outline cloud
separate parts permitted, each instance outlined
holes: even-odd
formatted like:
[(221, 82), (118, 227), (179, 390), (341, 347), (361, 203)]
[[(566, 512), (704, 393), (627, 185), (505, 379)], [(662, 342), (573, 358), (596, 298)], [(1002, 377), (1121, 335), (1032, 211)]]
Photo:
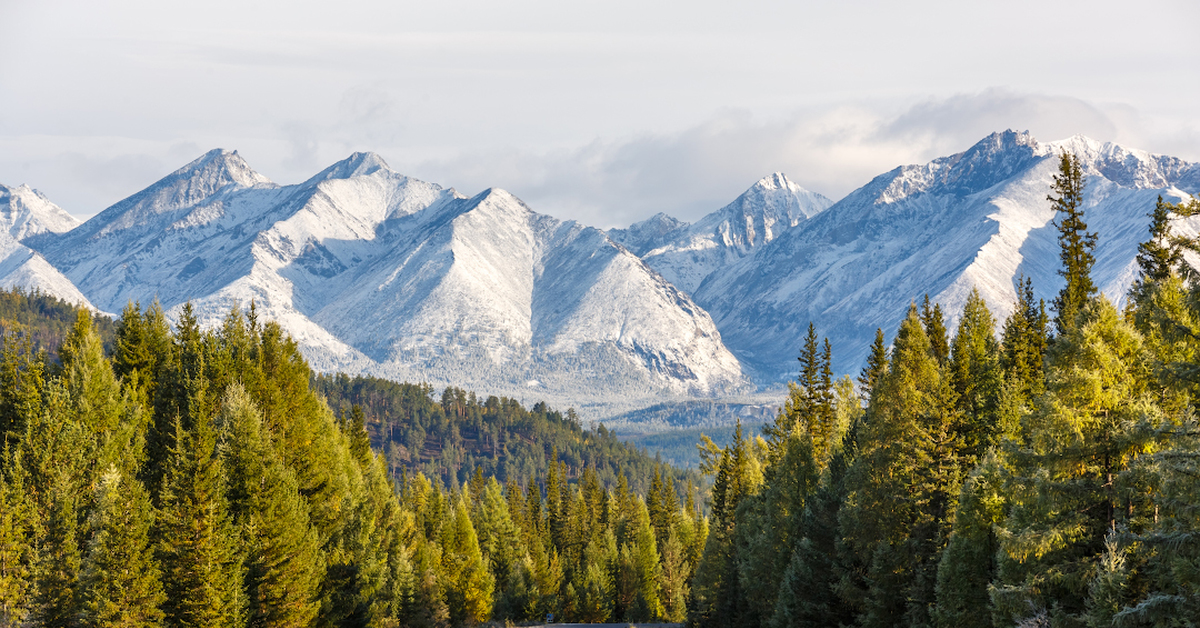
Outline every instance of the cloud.
[[(762, 119), (741, 110), (727, 110), (702, 123), (674, 133), (641, 134), (614, 140), (596, 140), (581, 147), (537, 152), (519, 149), (466, 152), (452, 158), (405, 164), (416, 175), (452, 184), (468, 191), (491, 186), (504, 187), (527, 201), (536, 210), (600, 226), (622, 226), (661, 211), (693, 221), (729, 202), (761, 177), (780, 170), (805, 187), (836, 200), (877, 175), (903, 164), (920, 163), (962, 151), (992, 132), (1008, 129), (1029, 130), (1042, 141), (1061, 139), (1079, 133), (1104, 141), (1150, 137), (1127, 127), (1132, 115), (1126, 106), (1123, 116), (1110, 115), (1104, 107), (1069, 97), (991, 89), (980, 92), (920, 100), (896, 112), (881, 103), (806, 109), (775, 119)], [(1154, 150), (1153, 146), (1131, 145)]]

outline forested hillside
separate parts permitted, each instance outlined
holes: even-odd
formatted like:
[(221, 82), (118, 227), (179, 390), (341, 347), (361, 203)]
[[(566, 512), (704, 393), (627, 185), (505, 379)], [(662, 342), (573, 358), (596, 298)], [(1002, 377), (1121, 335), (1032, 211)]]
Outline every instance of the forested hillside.
[(954, 337), (948, 337), (939, 307), (911, 307), (889, 346), (881, 329), (859, 383), (868, 407), (847, 424), (837, 422), (829, 378), (821, 375), (829, 359), (812, 337), (802, 353), (801, 377), (786, 406), (760, 438), (741, 437), (707, 454), (714, 474), (711, 532), (695, 578), (691, 622), (700, 626), (937, 626), (952, 628), (999, 626), (1194, 626), (1200, 616), (1200, 434), (1195, 415), (1200, 367), (1200, 281), (1184, 254), (1200, 252), (1200, 239), (1171, 235), (1171, 221), (1200, 214), (1200, 200), (1153, 207), (1150, 237), (1139, 249), (1139, 275), (1124, 313), (1096, 290), (1090, 274), (1098, 234), (1089, 232), (1080, 200), (1085, 183), (1077, 160), (1064, 154), (1052, 191), (1066, 285), (1050, 306), (1034, 299), (1030, 282), (1021, 282), (1020, 299), (997, 339), (994, 318), (977, 292), (968, 299)]
[[(0, 372), (0, 433), (4, 436), (0, 476), (0, 626), (438, 626), (541, 619), (650, 621), (685, 618), (691, 575), (706, 539), (707, 522), (675, 478), (619, 444), (608, 443), (621, 472), (607, 490), (589, 460), (609, 460), (585, 447), (563, 448), (582, 457), (567, 464), (550, 444), (544, 481), (520, 483), (512, 472), (503, 484), (478, 469), (467, 483), (432, 481), (418, 470), (394, 486), (383, 458), (372, 451), (363, 413), (352, 408), (339, 417), (310, 386), (312, 372), (280, 327), (234, 310), (219, 328), (203, 332), (188, 307), (173, 331), (157, 305), (143, 311), (131, 304), (117, 326), (110, 360), (88, 312), (80, 310), (54, 361), (9, 331)], [(625, 478), (631, 460), (650, 475), (643, 498)], [(562, 421), (544, 408), (532, 413), (512, 406), (499, 417)], [(611, 440), (576, 428), (567, 431), (577, 440)], [(489, 417), (488, 402), (469, 406)]]
[(528, 410), (515, 400), (492, 396), (484, 399), (458, 388), (447, 388), (438, 395), (429, 387), (369, 377), (339, 374), (314, 376), (312, 389), (325, 396), (332, 409), (364, 423), (375, 448), (384, 455), (392, 479), (399, 480), (404, 473), (423, 472), (426, 476), (450, 486), (467, 481), (476, 470), (503, 483), (512, 480), (523, 486), (545, 480), (552, 452), (564, 464), (567, 478), (578, 479), (585, 468), (593, 469), (604, 488), (614, 488), (623, 472), (632, 491), (643, 494), (650, 490), (653, 476), (662, 470), (680, 490), (679, 498), (684, 499), (704, 480), (700, 474), (661, 466), (645, 453), (623, 443), (602, 425), (586, 430), (571, 409), (564, 415), (539, 402)]
[[(46, 350), (53, 358), (59, 346), (69, 333), (76, 320), (77, 307), (53, 296), (36, 291), (27, 291), (20, 288), (9, 290), (0, 289), (0, 334), (4, 335), (10, 346), (12, 338), (30, 342), (34, 350)], [(113, 321), (106, 317), (95, 317), (94, 324), (106, 349), (111, 350), (115, 327)]]

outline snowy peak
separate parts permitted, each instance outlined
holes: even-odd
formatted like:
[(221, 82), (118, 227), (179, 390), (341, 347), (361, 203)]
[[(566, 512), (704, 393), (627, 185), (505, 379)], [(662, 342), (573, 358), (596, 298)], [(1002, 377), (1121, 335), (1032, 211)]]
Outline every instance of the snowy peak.
[(69, 231), (79, 225), (80, 221), (63, 210), (39, 192), (26, 185), (22, 185), (14, 188), (0, 185), (0, 228), (18, 241), (43, 233), (63, 233)]
[(348, 179), (363, 176), (368, 176), (380, 171), (390, 174), (395, 174), (381, 156), (372, 152), (356, 152), (345, 159), (335, 163), (308, 180), (305, 184), (314, 184), (322, 181), (338, 179)]
[(670, 235), (690, 224), (660, 212), (649, 218), (633, 224), (624, 229), (612, 229), (607, 232), (610, 239), (626, 248), (636, 255), (643, 255), (652, 249), (657, 248), (670, 239)]
[(1044, 158), (1046, 153), (1029, 133), (1009, 130), (1001, 133), (993, 133), (962, 153), (936, 159), (925, 165), (902, 166), (884, 175), (852, 194), (872, 194), (876, 203), (888, 204), (931, 191), (963, 197), (980, 192), (1009, 179)]
[(153, 189), (166, 182), (185, 181), (189, 182), (195, 195), (185, 202), (192, 203), (228, 185), (236, 185), (240, 187), (251, 187), (261, 184), (271, 184), (270, 180), (252, 169), (236, 150), (230, 151), (218, 148), (210, 151), (171, 174), (151, 187)]
[(1040, 154), (1049, 157), (1056, 157), (1065, 151), (1078, 157), (1085, 169), (1085, 175), (1102, 178), (1127, 188), (1147, 189), (1154, 188), (1181, 189), (1185, 187), (1193, 187), (1200, 183), (1200, 169), (1197, 165), (1175, 157), (1154, 154), (1140, 150), (1127, 148), (1111, 142), (1100, 142), (1081, 135), (1077, 135), (1065, 140), (1047, 143), (1041, 147)]
[(833, 203), (828, 198), (805, 189), (791, 181), (783, 174), (778, 172), (761, 179), (729, 205), (698, 221), (691, 231), (697, 233), (712, 231), (720, 235), (726, 246), (736, 246), (744, 253), (750, 248), (773, 240), (778, 234), (823, 211)]
[(214, 149), (156, 182), (144, 190), (121, 201), (92, 218), (85, 226), (86, 236), (104, 235), (131, 228), (146, 226), (158, 216), (211, 203), (222, 194), (228, 195), (236, 191), (258, 187), (276, 187), (269, 179), (253, 170), (236, 151)]
[(821, 213), (833, 203), (828, 198), (805, 189), (788, 179), (784, 174), (776, 172), (761, 179), (731, 203), (690, 225), (661, 214), (623, 230), (610, 230), (610, 238), (642, 257), (644, 262), (684, 292), (691, 294), (713, 273), (728, 266), (778, 237), (782, 233)]

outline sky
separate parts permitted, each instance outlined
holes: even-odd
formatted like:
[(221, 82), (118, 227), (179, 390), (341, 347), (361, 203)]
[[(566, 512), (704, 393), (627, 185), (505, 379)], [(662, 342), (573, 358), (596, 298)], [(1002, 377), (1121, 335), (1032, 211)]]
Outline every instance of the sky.
[(691, 221), (723, 206), (763, 176), (779, 170), (802, 186), (837, 200), (884, 171), (959, 152), (996, 130), (1027, 130), (1043, 142), (1081, 135), (1200, 162), (1200, 2), (1188, 1), (799, 1), (686, 2), (551, 0), (273, 2), (227, 1), (0, 0), (0, 185), (32, 185), (72, 214), (85, 219), (214, 148), (236, 149), (258, 171), (280, 184), (297, 183), (356, 151), (375, 151), (399, 172), (471, 195), (490, 187), (506, 188), (537, 211), (599, 227), (625, 226), (661, 211)]

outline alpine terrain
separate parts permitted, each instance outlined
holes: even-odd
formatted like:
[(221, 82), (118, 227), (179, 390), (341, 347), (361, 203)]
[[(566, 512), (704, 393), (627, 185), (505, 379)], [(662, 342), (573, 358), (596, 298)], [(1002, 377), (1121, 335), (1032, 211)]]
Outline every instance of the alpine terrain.
[[(510, 193), (492, 188), (471, 197), (396, 173), (374, 153), (357, 153), (299, 184), (280, 186), (255, 171), (235, 152), (214, 150), (81, 224), (29, 187), (0, 188), (0, 285), (31, 287), (104, 312), (119, 313), (130, 301), (147, 305), (157, 298), (172, 317), (190, 300), (202, 324), (217, 325), (235, 305), (282, 323), (316, 369), (366, 374), (574, 406), (597, 418), (674, 399), (726, 397), (773, 389), (793, 375), (808, 323), (832, 341), (835, 372), (856, 373), (878, 328), (891, 338), (909, 305), (927, 295), (942, 307), (952, 328), (972, 288), (978, 289), (1000, 324), (1012, 309), (1018, 277), (1030, 277), (1037, 296), (1050, 299), (1062, 286), (1055, 217), (1047, 196), (1062, 151), (1079, 156), (1087, 179), (1084, 206), (1089, 230), (1100, 234), (1092, 277), (1109, 297), (1120, 302), (1135, 275), (1136, 245), (1147, 238), (1147, 215), (1159, 194), (1172, 201), (1200, 192), (1200, 165), (1081, 137), (1041, 144), (1027, 133), (1008, 131), (991, 135), (964, 152), (884, 173), (836, 203), (802, 188), (778, 172), (762, 179), (734, 201), (691, 225), (662, 213), (624, 229), (600, 230), (535, 212)], [(1173, 224), (1181, 232), (1196, 234), (1200, 221), (1188, 219)]]
[(246, 309), (253, 301), (257, 315), (280, 321), (317, 369), (361, 372), (442, 386), (451, 384), (514, 397), (535, 397), (582, 406), (623, 398), (638, 399), (661, 395), (712, 395), (746, 390), (748, 383), (706, 311), (597, 229), (539, 214), (505, 191), (489, 189), (471, 198), (394, 172), (376, 154), (358, 153), (300, 184), (280, 187), (254, 171), (236, 152), (214, 150), (65, 234), (45, 230), (24, 238), (101, 310), (119, 313), (130, 301), (147, 305), (157, 298), (173, 316), (190, 300), (202, 324), (215, 325), (236, 305)]

